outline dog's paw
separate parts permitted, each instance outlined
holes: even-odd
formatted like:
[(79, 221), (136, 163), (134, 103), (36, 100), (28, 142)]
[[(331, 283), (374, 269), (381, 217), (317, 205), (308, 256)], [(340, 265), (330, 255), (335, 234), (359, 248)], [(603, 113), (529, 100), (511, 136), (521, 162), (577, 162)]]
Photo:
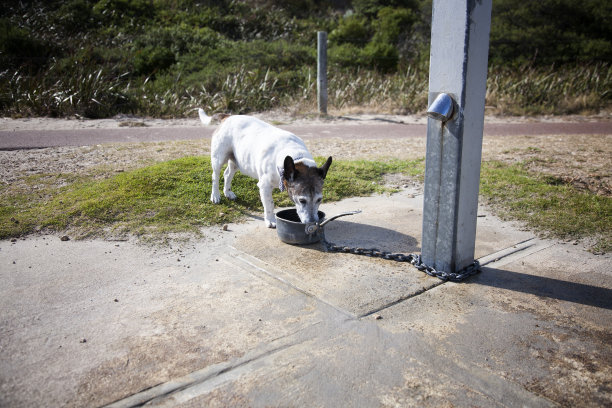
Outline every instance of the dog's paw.
[(237, 198), (234, 192), (230, 191), (226, 192), (224, 192), (224, 195), (230, 200), (235, 200)]
[(214, 191), (211, 195), (210, 200), (215, 204), (221, 203), (220, 202), (221, 200), (220, 195), (221, 194), (217, 193), (215, 195)]
[(270, 228), (276, 228), (276, 222), (271, 221), (267, 220), (265, 222), (267, 227)]

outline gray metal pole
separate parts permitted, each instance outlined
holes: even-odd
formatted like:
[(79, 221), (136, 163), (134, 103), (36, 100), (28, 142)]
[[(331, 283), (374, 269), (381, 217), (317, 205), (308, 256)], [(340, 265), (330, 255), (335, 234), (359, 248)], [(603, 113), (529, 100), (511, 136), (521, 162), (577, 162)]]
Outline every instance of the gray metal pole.
[(327, 103), (328, 99), (327, 84), (327, 33), (319, 30), (318, 35), (318, 45), (317, 49), (318, 53), (317, 76), (317, 96), (319, 113), (325, 115), (327, 114)]
[[(492, 0), (434, 0), (433, 6), (430, 60), (429, 93), (430, 108), (427, 135), (422, 247), (422, 261), (429, 266), (449, 272), (458, 272), (473, 262), (475, 242), (482, 143), (488, 54)], [(453, 100), (454, 110), (448, 120), (444, 115), (434, 112), (440, 104), (444, 106), (443, 96), (436, 100), (441, 93), (447, 93)]]

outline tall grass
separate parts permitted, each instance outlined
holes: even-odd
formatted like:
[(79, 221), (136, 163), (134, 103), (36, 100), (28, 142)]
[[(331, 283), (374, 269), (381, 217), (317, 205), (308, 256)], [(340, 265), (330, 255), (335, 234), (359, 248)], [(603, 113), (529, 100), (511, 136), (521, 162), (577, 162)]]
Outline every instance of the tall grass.
[(487, 85), (486, 103), (496, 113), (508, 115), (553, 114), (571, 114), (590, 113), (609, 108), (612, 104), (612, 65), (603, 63), (589, 66), (573, 66), (537, 68), (526, 66), (518, 70), (502, 67), (493, 68), (489, 70)]
[(403, 72), (390, 75), (385, 75), (376, 71), (358, 70), (354, 72), (338, 71), (333, 71), (330, 77), (329, 85), (330, 93), (330, 106), (339, 110), (354, 108), (359, 108), (366, 111), (385, 112), (414, 113), (421, 111), (426, 107), (428, 94), (427, 71), (421, 67), (410, 67)]
[[(186, 80), (179, 75), (153, 78), (134, 77), (116, 70), (86, 65), (60, 69), (54, 66), (46, 73), (29, 76), (19, 71), (3, 70), (0, 74), (0, 114), (12, 116), (69, 116), (78, 115), (89, 118), (101, 118), (123, 113), (157, 117), (183, 117), (192, 115), (195, 108), (202, 106), (212, 112), (244, 113), (269, 110), (278, 107), (301, 107), (297, 110), (315, 111), (316, 103), (316, 75), (313, 68), (305, 67), (299, 70), (279, 73), (270, 68), (248, 69), (244, 66), (220, 79), (218, 83), (208, 87), (193, 80)], [(517, 70), (501, 67), (492, 67), (488, 73), (486, 103), (490, 113), (510, 115), (561, 114), (595, 113), (612, 107), (612, 65), (603, 63), (585, 67), (541, 68), (527, 67)], [(428, 89), (428, 72), (426, 66), (412, 66), (399, 73), (384, 74), (374, 70), (331, 68), (329, 75), (329, 106), (332, 111), (344, 111), (357, 109), (367, 112), (404, 113), (419, 113), (426, 108)]]
[(123, 78), (127, 74), (117, 75), (102, 68), (94, 70), (87, 67), (79, 66), (60, 75), (52, 75), (56, 69), (53, 65), (48, 72), (30, 76), (7, 70), (0, 72), (0, 109), (6, 114), (17, 116), (72, 116), (77, 115), (89, 118), (104, 118), (133, 108), (127, 93), (128, 89)]

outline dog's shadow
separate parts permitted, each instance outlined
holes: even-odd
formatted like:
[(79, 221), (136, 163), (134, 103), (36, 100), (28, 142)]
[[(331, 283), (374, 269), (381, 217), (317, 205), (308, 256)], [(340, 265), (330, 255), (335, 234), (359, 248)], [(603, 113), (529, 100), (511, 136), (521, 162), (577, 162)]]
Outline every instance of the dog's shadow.
[[(398, 231), (379, 226), (340, 220), (335, 220), (324, 226), (324, 235), (326, 240), (331, 243), (338, 245), (352, 247), (359, 247), (368, 249), (375, 248), (382, 251), (407, 253), (420, 252), (419, 243), (416, 238)], [(321, 243), (305, 246), (314, 249), (323, 250), (323, 245)]]

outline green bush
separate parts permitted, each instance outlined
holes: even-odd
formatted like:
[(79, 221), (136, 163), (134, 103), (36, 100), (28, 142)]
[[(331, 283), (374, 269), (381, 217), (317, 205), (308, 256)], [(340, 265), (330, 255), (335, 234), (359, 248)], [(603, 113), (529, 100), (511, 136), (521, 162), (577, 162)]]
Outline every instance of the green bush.
[(217, 32), (207, 27), (195, 28), (184, 23), (167, 27), (155, 27), (137, 36), (133, 45), (133, 49), (137, 50), (148, 46), (168, 48), (178, 57), (183, 54), (190, 53), (194, 53), (211, 48), (215, 48), (222, 38)]
[(508, 65), (519, 66), (527, 63), (543, 66), (557, 64), (593, 63), (599, 61), (612, 62), (612, 26), (610, 22), (612, 11), (609, 0), (586, 0), (579, 2), (572, 0), (547, 0), (524, 2), (513, 0), (495, 0), (493, 10), (490, 43), (490, 62), (494, 65)]
[(398, 8), (386, 7), (379, 10), (377, 14), (377, 18), (373, 23), (376, 33), (374, 37), (375, 41), (381, 42), (393, 45), (397, 45), (400, 40), (401, 36), (405, 37), (412, 31), (412, 27), (417, 21), (417, 15), (411, 10), (403, 8)]
[(149, 75), (164, 71), (169, 67), (175, 63), (175, 55), (169, 48), (162, 47), (147, 46), (136, 51), (135, 50), (134, 61), (133, 61), (135, 73), (141, 75)]
[(366, 62), (366, 66), (374, 67), (384, 72), (391, 72), (396, 70), (398, 62), (398, 55), (397, 48), (388, 43), (371, 41), (362, 51), (362, 59)]
[(49, 56), (54, 51), (51, 47), (43, 41), (38, 40), (26, 30), (16, 27), (8, 19), (0, 19), (0, 60), (4, 68), (23, 66), (29, 69), (38, 68), (46, 64)]
[(341, 67), (352, 67), (357, 66), (375, 68), (384, 72), (389, 72), (393, 71), (397, 68), (398, 60), (398, 56), (397, 49), (390, 44), (386, 43), (370, 42), (363, 49), (353, 44), (344, 44), (330, 48), (329, 53), (330, 64), (337, 65)]
[(379, 12), (382, 9), (386, 7), (399, 8), (411, 9), (415, 10), (419, 8), (420, 0), (352, 0), (352, 6), (356, 13), (367, 16), (371, 18), (375, 17)]
[(342, 44), (338, 46), (332, 46), (328, 51), (329, 58), (330, 64), (336, 64), (342, 67), (349, 67), (361, 65), (365, 65), (365, 62), (362, 58), (361, 49), (353, 44)]
[[(48, 0), (3, 2), (0, 7), (0, 115), (84, 115), (97, 117), (127, 112), (150, 115), (175, 116), (191, 115), (195, 106), (239, 112), (256, 111), (297, 102), (302, 107), (314, 107), (317, 30), (329, 32), (330, 85), (330, 101), (343, 107), (356, 106), (414, 113), (422, 109), (420, 92), (426, 92), (431, 0), (355, 0), (347, 3), (328, 0), (269, 0), (253, 2), (229, 0)], [(516, 114), (597, 112), (612, 105), (609, 89), (612, 55), (612, 26), (607, 23), (612, 13), (605, 0), (522, 2), (518, 0), (494, 0), (490, 56), (491, 70), (487, 103), (495, 112)], [(580, 71), (586, 65), (589, 75)]]
[(154, 16), (156, 12), (156, 8), (151, 0), (99, 0), (93, 7), (93, 11), (99, 15), (104, 22), (109, 23), (121, 24), (127, 22), (129, 27), (129, 19), (133, 18), (144, 19), (150, 18)]
[(370, 40), (372, 33), (366, 18), (362, 16), (357, 16), (353, 15), (341, 19), (337, 27), (330, 33), (329, 37), (330, 43), (339, 45), (348, 44), (352, 44), (358, 46), (363, 46)]
[(55, 22), (62, 29), (64, 33), (71, 34), (75, 34), (85, 32), (97, 26), (100, 22), (100, 15), (94, 11), (94, 9), (88, 0), (71, 0), (61, 5), (61, 6), (54, 15)]

